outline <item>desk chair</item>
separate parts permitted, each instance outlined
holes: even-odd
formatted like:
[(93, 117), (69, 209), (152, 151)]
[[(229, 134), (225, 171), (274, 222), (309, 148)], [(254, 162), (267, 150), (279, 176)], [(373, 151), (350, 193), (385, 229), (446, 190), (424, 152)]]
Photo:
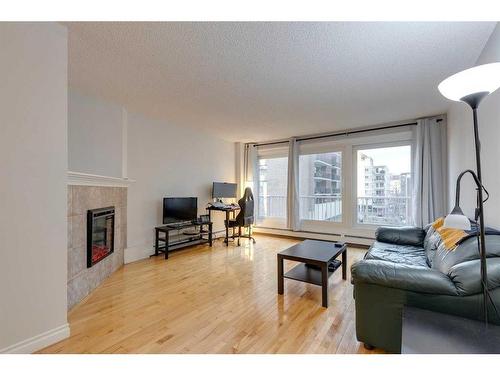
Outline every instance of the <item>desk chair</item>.
[[(238, 246), (240, 246), (240, 237), (251, 239), (255, 244), (256, 240), (252, 237), (252, 232), (251, 225), (254, 224), (254, 198), (251, 189), (247, 187), (242, 198), (237, 202), (240, 207), (240, 211), (236, 217), (236, 218), (224, 221), (227, 228), (233, 228), (233, 239), (234, 237), (234, 228), (238, 228)], [(242, 235), (242, 228), (248, 228), (248, 235)]]

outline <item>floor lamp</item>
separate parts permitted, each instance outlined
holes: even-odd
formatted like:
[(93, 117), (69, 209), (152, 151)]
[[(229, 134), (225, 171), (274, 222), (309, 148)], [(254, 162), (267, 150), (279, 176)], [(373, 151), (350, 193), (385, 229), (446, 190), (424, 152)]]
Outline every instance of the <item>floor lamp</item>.
[(471, 107), (473, 115), (473, 124), (476, 162), (476, 172), (469, 170), (462, 172), (457, 179), (455, 206), (451, 212), (445, 219), (444, 227), (464, 229), (470, 229), (470, 221), (463, 213), (459, 205), (460, 199), (460, 181), (464, 174), (469, 173), (471, 174), (477, 187), (477, 205), (475, 213), (475, 219), (478, 220), (479, 227), (478, 242), (478, 250), (480, 255), (481, 273), (481, 280), (483, 296), (483, 317), (485, 322), (488, 323), (488, 293), (486, 259), (485, 233), (484, 224), (484, 205), (483, 192), (487, 193), (482, 184), (481, 164), (480, 153), (480, 144), (478, 128), (477, 109), (482, 100), (500, 87), (500, 62), (481, 65), (463, 71), (450, 76), (439, 84), (438, 88), (442, 95), (451, 100), (464, 102)]

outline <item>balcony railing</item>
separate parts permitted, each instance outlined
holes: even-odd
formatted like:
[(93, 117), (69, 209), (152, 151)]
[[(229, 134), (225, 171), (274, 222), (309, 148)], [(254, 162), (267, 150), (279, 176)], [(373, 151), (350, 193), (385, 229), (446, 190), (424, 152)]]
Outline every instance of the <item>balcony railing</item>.
[(286, 218), (286, 211), (287, 203), (286, 196), (282, 195), (268, 195), (264, 196), (258, 196), (258, 214), (259, 218)]
[(303, 220), (315, 220), (337, 222), (341, 222), (342, 218), (342, 198), (340, 194), (334, 195), (324, 195), (304, 196), (300, 196), (300, 218)]
[[(341, 221), (342, 206), (342, 199), (340, 195), (316, 195), (314, 196), (300, 196), (300, 205), (301, 219), (306, 220), (315, 220), (339, 222)], [(286, 196), (280, 195), (268, 195), (266, 196), (259, 196), (258, 203), (258, 214), (259, 218), (285, 218), (287, 205)]]
[[(357, 222), (361, 224), (382, 225), (392, 225), (399, 226), (411, 224), (411, 197), (394, 197), (372, 196), (357, 197)], [(339, 195), (315, 195), (313, 196), (300, 196), (300, 218), (303, 220), (313, 220), (339, 222), (342, 220), (342, 197)], [(286, 218), (287, 198), (283, 195), (258, 196), (258, 213), (259, 219), (272, 218)]]
[(394, 197), (372, 196), (366, 196), (357, 198), (357, 223), (379, 225), (391, 225), (400, 226), (410, 224), (411, 220), (411, 204), (410, 197)]

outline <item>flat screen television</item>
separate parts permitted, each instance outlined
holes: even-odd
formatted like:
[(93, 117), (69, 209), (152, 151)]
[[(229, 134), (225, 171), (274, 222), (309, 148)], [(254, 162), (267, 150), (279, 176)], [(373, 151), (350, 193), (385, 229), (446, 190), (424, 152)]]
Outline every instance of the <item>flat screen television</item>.
[(180, 222), (191, 221), (197, 219), (197, 197), (167, 197), (163, 199), (163, 223), (166, 224)]
[(212, 197), (215, 198), (237, 198), (237, 185), (236, 183), (214, 182), (213, 181)]

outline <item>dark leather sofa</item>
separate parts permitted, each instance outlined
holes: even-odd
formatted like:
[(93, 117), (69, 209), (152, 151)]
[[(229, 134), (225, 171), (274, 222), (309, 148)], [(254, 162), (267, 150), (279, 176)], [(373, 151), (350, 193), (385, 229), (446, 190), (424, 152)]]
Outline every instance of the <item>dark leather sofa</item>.
[[(376, 240), (367, 253), (364, 259), (352, 265), (351, 271), (355, 302), (357, 339), (365, 344), (365, 347), (375, 347), (398, 353), (401, 349), (402, 312), (405, 305), (466, 317), (472, 319), (481, 319), (482, 297), (480, 279), (480, 265), (476, 237), (467, 239), (452, 251), (446, 250), (437, 232), (430, 225), (425, 228), (407, 227), (394, 228), (382, 227), (376, 231)], [(487, 268), (490, 294), (498, 309), (500, 309), (500, 235), (487, 235), (486, 240), (488, 261)], [(490, 305), (489, 314), (490, 322), (500, 325), (500, 319)]]

